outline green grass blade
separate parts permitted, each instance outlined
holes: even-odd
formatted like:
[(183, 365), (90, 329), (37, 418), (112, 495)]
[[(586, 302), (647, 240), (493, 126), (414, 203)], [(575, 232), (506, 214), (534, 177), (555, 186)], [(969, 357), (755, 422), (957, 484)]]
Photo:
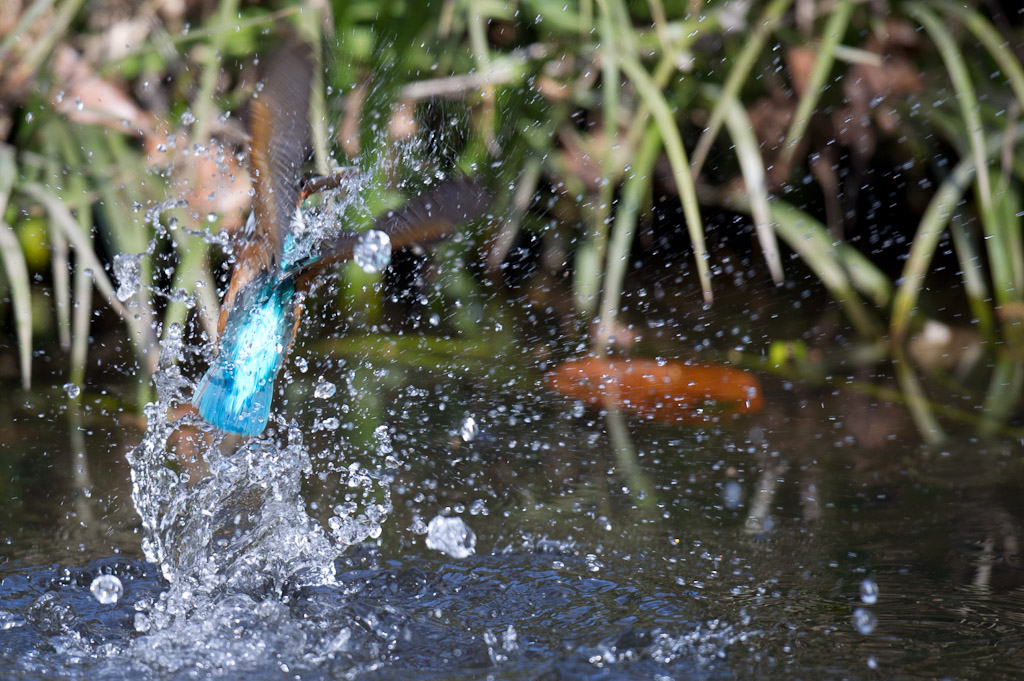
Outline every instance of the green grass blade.
[(990, 21), (980, 14), (977, 10), (971, 9), (948, 2), (942, 2), (940, 6), (949, 15), (954, 17), (971, 31), (982, 44), (999, 67), (1001, 74), (1008, 80), (1020, 107), (1024, 110), (1024, 68), (1016, 55), (1012, 46), (995, 28)]
[(687, 227), (691, 240), (704, 299), (708, 303), (712, 302), (711, 280), (707, 251), (694, 181), (679, 130), (671, 110), (663, 94), (634, 55), (620, 52), (619, 62), (624, 72), (650, 109), (662, 139), (680, 195)]
[(625, 182), (612, 229), (611, 242), (608, 249), (598, 331), (592, 340), (592, 352), (598, 356), (603, 356), (607, 350), (609, 333), (614, 328), (621, 297), (622, 286), (635, 233), (635, 229), (643, 198), (650, 188), (651, 181), (650, 174), (658, 155), (661, 139), (656, 125), (651, 125), (642, 143), (630, 172)]
[(864, 305), (853, 285), (852, 280), (841, 264), (842, 260), (840, 253), (846, 245), (835, 243), (824, 225), (812, 217), (785, 202), (776, 199), (771, 201), (771, 213), (776, 225), (777, 234), (790, 245), (815, 273), (831, 294), (840, 304), (858, 333), (866, 337), (876, 337), (881, 330), (879, 323)]
[(19, 349), (19, 359), (23, 387), (27, 390), (31, 384), (32, 325), (31, 289), (27, 264), (16, 234), (12, 228), (3, 220), (16, 174), (16, 164), (14, 150), (6, 145), (0, 143), (0, 255), (11, 291), (16, 331)]
[(726, 113), (724, 121), (735, 148), (750, 201), (750, 208), (759, 242), (773, 280), (777, 284), (781, 284), (784, 278), (779, 250), (771, 219), (764, 163), (751, 121), (746, 111), (737, 100), (724, 101), (728, 98), (718, 92), (712, 95), (723, 106)]
[(27, 390), (31, 384), (32, 323), (31, 304), (31, 292), (27, 265), (16, 235), (11, 227), (0, 218), (0, 254), (11, 291), (19, 350), (19, 357), (23, 388)]
[(815, 110), (825, 89), (826, 82), (832, 70), (836, 56), (836, 51), (847, 30), (855, 4), (850, 0), (840, 0), (833, 10), (824, 30), (821, 42), (816, 52), (816, 61), (809, 78), (807, 88), (801, 97), (785, 140), (779, 164), (788, 168), (796, 149), (803, 138)]
[[(757, 59), (762, 55), (765, 42), (782, 16), (789, 8), (792, 0), (774, 0), (765, 10), (739, 56), (729, 68), (729, 73), (722, 89), (723, 95), (729, 99), (737, 99), (742, 87), (748, 80)], [(694, 175), (698, 175), (725, 120), (725, 104), (720, 104), (712, 109), (706, 129), (702, 134), (694, 151), (692, 169)]]
[(993, 199), (988, 168), (984, 128), (981, 118), (979, 104), (964, 56), (949, 31), (933, 12), (923, 4), (914, 4), (909, 7), (909, 13), (916, 18), (930, 35), (944, 62), (956, 93), (956, 99), (968, 138), (969, 145), (976, 169), (979, 199), (982, 213), (991, 213), (993, 205)]
[(979, 251), (975, 246), (966, 220), (961, 212), (957, 211), (951, 216), (949, 228), (954, 247), (960, 267), (965, 291), (972, 316), (977, 320), (976, 326), (982, 338), (992, 339), (995, 326), (991, 307), (988, 302), (989, 292), (985, 277), (985, 266)]
[(61, 199), (51, 194), (50, 190), (37, 183), (24, 183), (19, 188), (25, 193), (41, 203), (75, 249), (76, 255), (90, 271), (97, 287), (114, 310), (131, 325), (135, 315), (130, 315), (115, 295), (114, 288), (103, 266), (86, 236), (81, 233), (70, 211)]
[(980, 435), (989, 436), (996, 434), (1014, 413), (1024, 386), (1024, 362), (1003, 355), (997, 358), (989, 383), (982, 409), (982, 422), (979, 428)]
[(926, 442), (935, 446), (945, 440), (946, 435), (936, 419), (930, 404), (918, 379), (899, 346), (894, 346), (895, 355), (894, 359), (896, 376), (908, 408), (918, 430)]
[(894, 299), (890, 322), (890, 334), (894, 342), (898, 344), (905, 338), (924, 280), (946, 224), (954, 213), (975, 171), (974, 157), (966, 157), (959, 162), (952, 173), (939, 187), (918, 224)]

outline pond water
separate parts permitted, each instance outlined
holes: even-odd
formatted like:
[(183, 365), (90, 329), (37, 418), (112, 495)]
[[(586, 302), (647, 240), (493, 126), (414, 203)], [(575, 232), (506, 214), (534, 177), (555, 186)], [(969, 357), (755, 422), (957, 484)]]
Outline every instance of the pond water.
[[(188, 352), (179, 345), (166, 349), (149, 426), (123, 413), (116, 391), (86, 392), (76, 407), (59, 388), (9, 400), (0, 467), (0, 665), (5, 679), (135, 678), (357, 679), (1016, 678), (1024, 673), (1024, 575), (1019, 562), (1024, 476), (1019, 443), (962, 436), (937, 449), (921, 446), (905, 408), (870, 397), (764, 376), (765, 410), (697, 427), (678, 427), (590, 409), (545, 390), (535, 368), (515, 380), (476, 380), (461, 373), (348, 355), (329, 343), (290, 359), (282, 411), (295, 420), (252, 442), (213, 438), (200, 428), (167, 423), (160, 410), (192, 385), (172, 368)], [(490, 364), (515, 375), (516, 359), (499, 356)]]

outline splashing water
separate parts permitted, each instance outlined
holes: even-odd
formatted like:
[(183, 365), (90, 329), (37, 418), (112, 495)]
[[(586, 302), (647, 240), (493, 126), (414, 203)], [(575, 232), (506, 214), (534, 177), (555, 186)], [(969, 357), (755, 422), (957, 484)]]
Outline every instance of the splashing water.
[(457, 559), (465, 558), (475, 553), (476, 535), (473, 531), (461, 518), (437, 516), (431, 520), (427, 527), (426, 547), (439, 551)]
[(372, 229), (364, 232), (353, 250), (353, 258), (363, 271), (369, 273), (380, 272), (390, 263), (392, 248), (390, 238), (386, 233)]
[[(143, 441), (130, 455), (133, 501), (144, 528), (143, 548), (147, 558), (159, 567), (170, 587), (136, 616), (136, 630), (149, 634), (138, 642), (136, 653), (156, 666), (176, 668), (184, 641), (215, 641), (228, 656), (249, 658), (274, 641), (290, 636), (280, 597), (288, 589), (318, 587), (335, 584), (335, 563), (346, 547), (378, 534), (392, 507), (386, 479), (379, 471), (324, 464), (345, 488), (363, 489), (368, 500), (376, 490), (378, 499), (361, 508), (355, 503), (337, 506), (325, 526), (310, 516), (302, 492), (303, 481), (314, 473), (311, 456), (298, 427), (291, 425), (232, 447), (233, 438), (222, 435), (192, 415), (173, 420), (167, 415), (188, 402), (195, 385), (180, 370), (188, 355), (201, 352), (184, 344), (181, 328), (175, 325), (168, 329), (155, 379), (158, 399), (146, 406), (147, 430)], [(252, 648), (237, 649), (231, 629), (217, 629), (242, 618), (269, 638), (250, 642)], [(195, 471), (204, 462), (207, 469), (198, 481), (175, 469)]]
[(101, 574), (94, 579), (90, 586), (90, 591), (94, 598), (100, 603), (106, 605), (115, 604), (123, 594), (124, 590), (123, 586), (120, 580), (117, 576), (109, 574)]
[(140, 287), (142, 254), (117, 254), (114, 259), (113, 268), (118, 287), (115, 293), (119, 301), (126, 302), (137, 293)]

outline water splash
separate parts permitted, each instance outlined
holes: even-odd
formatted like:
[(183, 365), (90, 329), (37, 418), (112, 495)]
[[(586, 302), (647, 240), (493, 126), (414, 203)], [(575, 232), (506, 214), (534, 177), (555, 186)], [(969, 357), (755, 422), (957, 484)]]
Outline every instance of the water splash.
[(465, 558), (475, 553), (476, 535), (473, 531), (461, 518), (438, 516), (431, 520), (427, 527), (426, 546), (431, 549), (439, 551), (457, 559)]
[(118, 286), (115, 293), (119, 301), (126, 302), (139, 291), (141, 284), (141, 266), (142, 254), (117, 254), (113, 261), (114, 273)]
[[(190, 413), (173, 419), (189, 402), (195, 384), (180, 369), (203, 351), (185, 343), (180, 326), (171, 326), (164, 341), (155, 378), (157, 401), (146, 405), (147, 430), (142, 443), (131, 452), (132, 498), (144, 529), (143, 548), (148, 560), (157, 565), (170, 587), (150, 603), (136, 609), (135, 629), (148, 635), (138, 640), (136, 654), (159, 668), (179, 668), (183, 641), (203, 640), (238, 662), (272, 649), (286, 652), (303, 644), (295, 623), (289, 622), (282, 599), (287, 590), (335, 585), (335, 562), (348, 546), (379, 535), (392, 507), (386, 477), (379, 471), (333, 462), (340, 457), (312, 455), (300, 429), (278, 417), (278, 428), (270, 428), (262, 437), (242, 440), (218, 432)], [(315, 472), (321, 480), (333, 476), (340, 487), (364, 492), (335, 507), (326, 525), (311, 517), (301, 486)], [(239, 621), (259, 631), (261, 639), (242, 644), (234, 640)]]
[(353, 259), (365, 273), (379, 272), (386, 268), (391, 258), (392, 248), (390, 237), (382, 231), (372, 229), (364, 232), (353, 250)]

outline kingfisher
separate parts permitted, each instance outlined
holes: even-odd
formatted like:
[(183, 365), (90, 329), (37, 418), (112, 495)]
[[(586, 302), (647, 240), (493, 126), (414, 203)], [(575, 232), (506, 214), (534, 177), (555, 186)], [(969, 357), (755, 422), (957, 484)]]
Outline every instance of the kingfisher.
[[(328, 266), (351, 258), (363, 234), (344, 230), (319, 243), (303, 232), (302, 202), (312, 194), (339, 187), (357, 171), (347, 168), (333, 175), (300, 181), (310, 135), (309, 104), (312, 81), (312, 62), (309, 47), (296, 43), (270, 59), (250, 112), (250, 162), (255, 184), (254, 207), (245, 227), (236, 234), (232, 275), (222, 303), (218, 326), (217, 356), (197, 387), (191, 402), (205, 421), (224, 431), (249, 436), (259, 435), (266, 427), (272, 403), (275, 379), (295, 339), (306, 295)], [(450, 236), (456, 224), (480, 216), (490, 203), (486, 191), (474, 180), (450, 180), (376, 219), (372, 228), (388, 236), (393, 249), (429, 245)]]

